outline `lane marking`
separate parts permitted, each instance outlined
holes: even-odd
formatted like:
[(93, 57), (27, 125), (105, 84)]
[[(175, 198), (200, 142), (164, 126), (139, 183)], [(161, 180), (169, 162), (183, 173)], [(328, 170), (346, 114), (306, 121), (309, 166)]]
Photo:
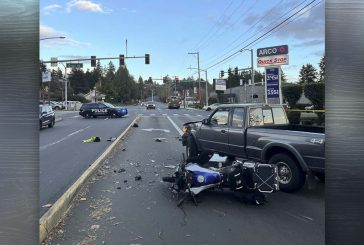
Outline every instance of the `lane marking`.
[(74, 135), (75, 135), (82, 132), (86, 129), (91, 127), (92, 126), (88, 126), (84, 128), (71, 133), (64, 137), (59, 140), (56, 141), (45, 145), (40, 147), (40, 151), (43, 150), (44, 150), (49, 147), (62, 142)]
[(141, 129), (141, 130), (150, 132), (153, 131), (162, 131), (168, 133), (170, 132), (170, 130), (162, 129), (158, 129), (150, 128), (148, 129)]
[(179, 116), (179, 114), (172, 114), (175, 116)]
[(167, 114), (162, 114), (163, 116), (167, 116)]
[(188, 114), (183, 114), (186, 116), (191, 116)]
[(155, 114), (150, 114), (150, 116), (155, 116)]
[(167, 117), (167, 118), (175, 128), (177, 130), (181, 137), (183, 134), (183, 132), (172, 119), (168, 116)]
[(76, 118), (81, 116), (79, 115), (75, 115), (77, 116), (73, 116), (73, 118)]
[(204, 117), (201, 115), (196, 115), (199, 117)]
[(106, 118), (103, 120), (108, 120), (110, 118)]

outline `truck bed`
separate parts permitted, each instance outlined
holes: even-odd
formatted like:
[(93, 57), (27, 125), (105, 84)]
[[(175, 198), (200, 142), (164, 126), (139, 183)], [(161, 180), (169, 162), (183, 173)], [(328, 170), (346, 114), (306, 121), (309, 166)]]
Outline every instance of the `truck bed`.
[(307, 132), (316, 133), (320, 133), (324, 134), (325, 133), (325, 129), (324, 127), (312, 126), (303, 125), (293, 124), (290, 124), (286, 125), (276, 125), (266, 126), (268, 125), (262, 126), (255, 126), (251, 128), (263, 128), (274, 129), (285, 130), (296, 131)]

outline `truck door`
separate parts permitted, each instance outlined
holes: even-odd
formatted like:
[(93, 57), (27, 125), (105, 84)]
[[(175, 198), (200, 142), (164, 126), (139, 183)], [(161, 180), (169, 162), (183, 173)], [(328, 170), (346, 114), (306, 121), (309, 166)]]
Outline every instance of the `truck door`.
[(209, 120), (209, 124), (202, 124), (200, 132), (200, 142), (203, 148), (212, 151), (222, 153), (228, 153), (229, 149), (228, 144), (228, 129), (229, 131), (228, 124), (229, 114), (230, 108), (219, 108), (210, 116)]
[(231, 123), (229, 130), (228, 137), (229, 151), (230, 151), (232, 155), (240, 157), (246, 157), (245, 146), (245, 130), (246, 126), (244, 121), (246, 113), (244, 108), (234, 108), (232, 112), (230, 113), (232, 114)]

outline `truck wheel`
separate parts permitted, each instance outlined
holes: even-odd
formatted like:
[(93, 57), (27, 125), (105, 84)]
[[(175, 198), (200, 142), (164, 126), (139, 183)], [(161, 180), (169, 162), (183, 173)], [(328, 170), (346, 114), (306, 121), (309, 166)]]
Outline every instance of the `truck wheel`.
[(272, 164), (277, 165), (278, 169), (279, 183), (280, 190), (284, 192), (293, 192), (299, 190), (304, 185), (305, 181), (305, 176), (303, 172), (298, 165), (298, 163), (288, 155), (283, 153), (279, 153), (272, 156), (269, 160), (269, 164)]
[(55, 120), (53, 119), (48, 126), (50, 128), (52, 128), (55, 124)]

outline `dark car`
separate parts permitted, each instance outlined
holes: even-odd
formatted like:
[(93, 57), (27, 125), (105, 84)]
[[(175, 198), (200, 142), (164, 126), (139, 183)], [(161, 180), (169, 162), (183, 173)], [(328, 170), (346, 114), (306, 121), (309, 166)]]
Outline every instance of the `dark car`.
[(51, 106), (47, 105), (39, 105), (39, 111), (40, 129), (41, 129), (45, 126), (49, 126), (47, 127), (52, 128), (55, 124), (55, 114)]
[(150, 101), (146, 103), (146, 109), (156, 109), (156, 106), (154, 102), (152, 101)]
[(87, 103), (82, 105), (78, 114), (86, 118), (91, 118), (91, 117), (95, 118), (101, 116), (103, 116), (115, 118), (124, 116), (128, 114), (127, 108), (123, 107), (116, 107), (113, 105), (109, 103), (103, 102), (97, 102), (93, 103)]

